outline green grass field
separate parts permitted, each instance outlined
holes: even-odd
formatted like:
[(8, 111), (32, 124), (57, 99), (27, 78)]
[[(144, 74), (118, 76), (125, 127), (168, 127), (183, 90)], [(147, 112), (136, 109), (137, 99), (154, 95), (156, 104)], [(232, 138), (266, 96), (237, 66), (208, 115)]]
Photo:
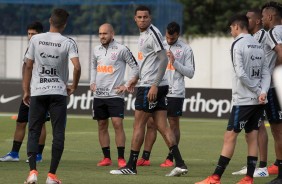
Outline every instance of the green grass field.
[[(102, 183), (123, 184), (133, 184), (138, 183), (147, 184), (151, 183), (158, 184), (176, 184), (183, 183), (192, 184), (205, 178), (213, 172), (221, 150), (227, 120), (181, 119), (181, 137), (180, 150), (189, 170), (187, 175), (180, 177), (165, 177), (164, 175), (169, 172), (172, 168), (160, 168), (159, 164), (164, 161), (168, 150), (159, 134), (151, 154), (151, 167), (137, 167), (138, 175), (134, 176), (118, 176), (110, 175), (109, 171), (117, 168), (117, 153), (114, 138), (113, 128), (110, 125), (111, 143), (111, 154), (113, 161), (113, 166), (105, 167), (97, 167), (96, 164), (102, 157), (102, 152), (98, 142), (97, 127), (97, 123), (89, 117), (70, 117), (68, 119), (66, 134), (65, 149), (57, 174), (64, 184), (98, 184)], [(0, 162), (0, 172), (2, 176), (0, 179), (0, 184), (19, 184), (23, 183), (28, 174), (29, 170), (28, 164), (25, 163), (26, 155), (26, 137), (20, 151), (20, 162), (14, 163)], [(231, 161), (222, 178), (222, 184), (234, 184), (243, 177), (241, 176), (231, 176), (232, 172), (239, 169), (246, 164), (246, 145), (243, 132), (239, 137), (237, 144), (236, 151)], [(0, 157), (10, 151), (12, 144), (15, 125), (15, 120), (11, 120), (11, 116), (0, 116)], [(47, 123), (47, 140), (43, 156), (43, 162), (37, 165), (39, 173), (39, 184), (45, 183), (47, 173), (49, 169), (52, 137), (50, 123)], [(130, 147), (130, 142), (132, 134), (133, 118), (127, 118), (124, 123), (127, 137), (125, 157), (128, 159)], [(269, 140), (269, 159), (268, 164), (271, 164), (275, 159), (273, 147), (273, 139), (268, 126)], [(255, 183), (260, 184), (272, 180), (274, 176), (267, 178), (256, 178)]]

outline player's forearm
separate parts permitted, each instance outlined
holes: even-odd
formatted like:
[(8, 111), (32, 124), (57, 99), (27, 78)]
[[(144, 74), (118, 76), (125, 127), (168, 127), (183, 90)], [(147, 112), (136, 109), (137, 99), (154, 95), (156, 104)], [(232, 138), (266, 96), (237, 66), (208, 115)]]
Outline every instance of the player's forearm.
[(25, 66), (23, 74), (24, 74), (23, 76), (23, 80), (22, 85), (24, 93), (29, 93), (30, 91), (30, 83), (32, 76), (32, 68), (33, 70), (32, 66)]
[(81, 74), (81, 70), (80, 66), (76, 66), (75, 68), (74, 66), (73, 75), (73, 81), (72, 85), (74, 88), (75, 90), (77, 88), (80, 78)]
[(166, 51), (164, 50), (162, 50), (157, 53), (157, 54), (160, 64), (158, 70), (157, 76), (154, 81), (153, 84), (153, 85), (158, 86), (163, 78), (165, 73), (168, 62), (168, 59), (166, 55)]
[(192, 79), (194, 75), (194, 71), (195, 71), (193, 66), (185, 66), (176, 61), (175, 61), (173, 65), (178, 72), (182, 74), (182, 75), (187, 77), (191, 79), (191, 77)]

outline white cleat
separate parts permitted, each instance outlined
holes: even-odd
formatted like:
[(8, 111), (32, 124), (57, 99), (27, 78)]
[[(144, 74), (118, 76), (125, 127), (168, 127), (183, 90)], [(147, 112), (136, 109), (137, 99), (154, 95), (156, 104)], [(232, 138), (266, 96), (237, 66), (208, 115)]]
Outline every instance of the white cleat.
[(247, 171), (247, 167), (245, 166), (240, 169), (242, 170), (237, 171), (232, 173), (232, 175), (246, 175)]
[(169, 173), (164, 176), (179, 176), (184, 175), (188, 173), (188, 170), (186, 166), (181, 166), (183, 167), (176, 167)]
[(19, 160), (19, 156), (17, 155), (13, 155), (11, 152), (9, 153), (4, 156), (0, 158), (0, 162), (18, 162)]
[(116, 170), (112, 170), (111, 169), (110, 174), (117, 175), (136, 175), (137, 173), (137, 171), (135, 170), (129, 169), (131, 168), (124, 167)]
[(46, 180), (46, 184), (62, 184), (61, 180), (59, 180), (55, 174), (48, 173), (47, 179)]
[(268, 177), (269, 175), (267, 168), (268, 167), (263, 167), (265, 168), (256, 168), (253, 176), (256, 177)]

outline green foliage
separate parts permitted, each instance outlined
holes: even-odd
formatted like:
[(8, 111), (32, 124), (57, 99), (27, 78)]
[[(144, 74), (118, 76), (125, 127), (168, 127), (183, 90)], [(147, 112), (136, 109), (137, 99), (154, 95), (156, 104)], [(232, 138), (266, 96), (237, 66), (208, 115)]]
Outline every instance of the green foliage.
[[(228, 29), (227, 25), (229, 17), (237, 13), (246, 13), (248, 9), (255, 8), (259, 8), (267, 1), (263, 0), (200, 0), (202, 1), (196, 0), (177, 0), (182, 3), (184, 7), (184, 25), (183, 29), (186, 36), (197, 35), (212, 35), (216, 34), (219, 35), (226, 34)], [(282, 2), (281, 0), (278, 0), (278, 2)]]

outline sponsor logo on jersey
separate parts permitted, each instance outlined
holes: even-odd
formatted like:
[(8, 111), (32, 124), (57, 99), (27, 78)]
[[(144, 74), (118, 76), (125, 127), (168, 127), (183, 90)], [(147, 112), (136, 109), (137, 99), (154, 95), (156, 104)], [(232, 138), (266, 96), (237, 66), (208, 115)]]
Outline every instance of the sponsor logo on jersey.
[(97, 72), (100, 73), (105, 73), (112, 74), (114, 71), (114, 67), (111, 65), (98, 65), (97, 68)]
[(38, 68), (39, 72), (38, 70), (40, 76), (47, 76), (45, 75), (52, 76), (58, 76), (58, 69), (57, 71), (56, 67), (52, 66), (44, 65)]
[(61, 44), (60, 43), (56, 43), (43, 41), (39, 41), (39, 45), (51, 46), (56, 47), (61, 47)]
[(254, 48), (261, 49), (264, 48), (260, 45), (247, 45), (248, 48)]
[(142, 38), (141, 38), (139, 43), (140, 47), (142, 47), (144, 43), (144, 40), (146, 39)]
[(169, 61), (167, 66), (167, 70), (173, 70), (174, 72), (175, 69), (172, 63), (170, 62), (172, 61)]
[(40, 83), (58, 83), (59, 82), (59, 78), (40, 78)]
[(108, 88), (97, 88), (95, 92), (96, 95), (101, 96), (109, 96), (110, 89)]
[(143, 53), (142, 52), (138, 52), (138, 60), (141, 61), (143, 60)]
[(261, 60), (263, 58), (260, 56), (254, 56), (252, 55), (250, 59), (253, 61), (256, 60)]
[(261, 78), (261, 67), (259, 66), (254, 66), (250, 68), (250, 78)]
[(55, 59), (59, 58), (59, 56), (55, 56), (50, 54), (47, 54), (43, 52), (39, 54), (41, 55), (40, 56), (43, 58), (55, 58)]

